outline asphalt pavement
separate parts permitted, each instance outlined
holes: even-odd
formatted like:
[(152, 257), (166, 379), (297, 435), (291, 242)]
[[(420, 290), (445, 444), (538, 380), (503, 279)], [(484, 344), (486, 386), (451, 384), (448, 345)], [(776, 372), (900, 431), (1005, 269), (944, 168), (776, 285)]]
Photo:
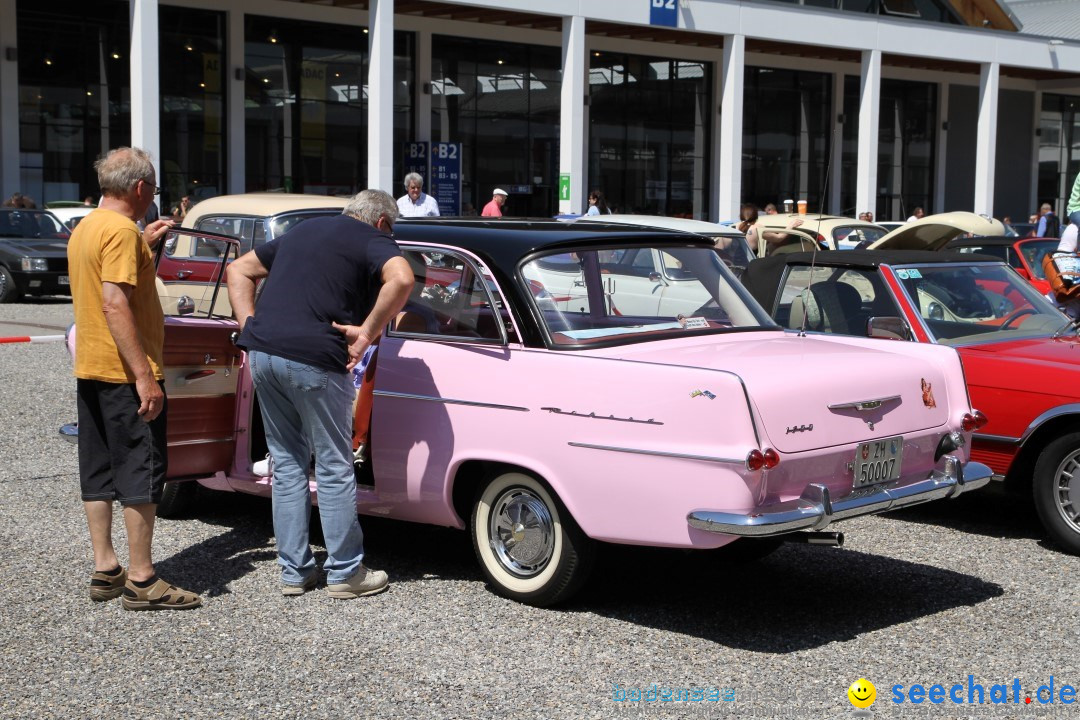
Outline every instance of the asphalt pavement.
[[(74, 382), (64, 344), (0, 346), (0, 718), (603, 718), (620, 717), (855, 718), (846, 688), (861, 677), (876, 684), (875, 718), (1080, 718), (1080, 704), (1062, 704), (1063, 686), (1080, 687), (1080, 558), (1064, 554), (1043, 540), (1038, 522), (1025, 504), (991, 491), (834, 526), (848, 537), (844, 548), (788, 544), (761, 562), (739, 566), (714, 553), (605, 546), (592, 581), (567, 606), (540, 610), (502, 599), (486, 587), (465, 532), (362, 517), (370, 566), (389, 571), (392, 588), (382, 595), (355, 601), (330, 600), (323, 589), (298, 598), (280, 597), (269, 501), (205, 490), (189, 518), (158, 521), (154, 548), (161, 576), (203, 594), (205, 607), (189, 612), (130, 613), (116, 601), (94, 605), (85, 594), (92, 561), (78, 489), (76, 448), (60, 439), (57, 428), (75, 417)], [(70, 303), (42, 301), (0, 306), (0, 327), (38, 325), (51, 335), (71, 321)], [(944, 686), (944, 701), (912, 704), (909, 693), (914, 684)], [(123, 528), (117, 518), (117, 544), (123, 556)], [(1052, 677), (1055, 702), (1045, 701)], [(962, 705), (948, 699), (953, 685)]]

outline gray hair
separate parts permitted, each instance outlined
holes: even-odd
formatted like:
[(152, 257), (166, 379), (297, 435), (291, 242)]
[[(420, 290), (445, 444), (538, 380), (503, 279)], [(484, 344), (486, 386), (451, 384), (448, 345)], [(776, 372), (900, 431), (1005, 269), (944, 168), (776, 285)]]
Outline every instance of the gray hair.
[(391, 223), (395, 222), (399, 215), (397, 203), (389, 194), (382, 190), (368, 189), (360, 192), (349, 201), (343, 210), (343, 214), (351, 216), (374, 227), (381, 217), (385, 217)]
[(413, 183), (418, 183), (422, 189), (424, 184), (424, 180), (422, 176), (418, 173), (414, 172), (410, 172), (405, 176), (404, 181), (404, 187), (408, 190), (409, 185)]
[(152, 183), (156, 176), (154, 167), (149, 153), (139, 148), (129, 147), (120, 147), (109, 151), (104, 157), (98, 159), (94, 164), (102, 194), (115, 197), (123, 196), (133, 191), (140, 180)]

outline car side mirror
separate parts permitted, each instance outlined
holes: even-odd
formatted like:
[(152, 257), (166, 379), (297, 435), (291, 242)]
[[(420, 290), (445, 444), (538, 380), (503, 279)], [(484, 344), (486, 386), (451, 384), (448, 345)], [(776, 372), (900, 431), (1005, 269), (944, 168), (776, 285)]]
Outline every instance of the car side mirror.
[(883, 316), (885, 317), (871, 317), (867, 322), (867, 336), (871, 337), (901, 340), (911, 340), (911, 334), (909, 328), (901, 317)]
[(651, 282), (656, 283), (661, 282), (661, 277), (659, 273), (654, 271), (649, 273), (648, 277)]

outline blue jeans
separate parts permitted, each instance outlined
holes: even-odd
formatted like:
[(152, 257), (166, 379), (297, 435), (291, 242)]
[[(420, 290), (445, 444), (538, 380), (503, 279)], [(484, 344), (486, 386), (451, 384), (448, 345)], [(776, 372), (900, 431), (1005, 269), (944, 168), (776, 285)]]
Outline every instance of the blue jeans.
[(1075, 211), (1068, 216), (1070, 222), (1080, 228), (1080, 210)]
[(308, 472), (310, 456), (314, 453), (319, 511), (328, 556), (324, 566), (329, 584), (344, 582), (358, 572), (363, 558), (363, 535), (358, 521), (351, 435), (354, 389), (347, 372), (335, 372), (258, 351), (248, 353), (252, 377), (258, 395), (268, 448), (273, 460), (273, 517), (282, 582), (300, 585), (315, 572), (315, 561), (309, 545), (309, 521), (311, 506)]

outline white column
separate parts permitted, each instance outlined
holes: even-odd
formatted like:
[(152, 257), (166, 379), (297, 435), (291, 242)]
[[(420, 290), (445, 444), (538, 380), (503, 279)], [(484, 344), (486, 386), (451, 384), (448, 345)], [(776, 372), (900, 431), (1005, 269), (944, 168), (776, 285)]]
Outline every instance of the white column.
[(161, 182), (159, 68), (158, 0), (130, 0), (131, 20), (130, 77), (131, 109), (131, 141), (133, 146), (144, 149), (151, 154), (159, 183)]
[(427, 30), (421, 30), (416, 33), (416, 45), (415, 68), (416, 88), (414, 105), (416, 116), (414, 139), (420, 141), (430, 141), (432, 126), (432, 33)]
[(586, 196), (585, 158), (586, 146), (584, 115), (585, 96), (588, 90), (586, 82), (588, 70), (585, 37), (585, 19), (582, 15), (563, 17), (562, 40), (562, 76), (560, 130), (560, 175), (570, 175), (569, 200), (561, 199), (562, 183), (560, 179), (559, 213), (582, 213)]
[(386, 191), (394, 195), (395, 188), (393, 177), (394, 144), (393, 139), (393, 33), (394, 0), (370, 0), (369, 40), (368, 107), (368, 172), (367, 187)]
[(8, 52), (16, 52), (17, 40), (16, 29), (16, 0), (0, 0), (0, 198), (5, 199), (15, 192), (21, 190), (20, 163), (18, 64), (16, 59), (8, 59)]
[(881, 50), (870, 50), (862, 52), (858, 149), (857, 166), (856, 213), (871, 211), (877, 214), (878, 181), (877, 176), (881, 73)]
[(992, 216), (994, 203), (994, 183), (996, 152), (998, 103), (1000, 72), (999, 63), (982, 63), (980, 70), (980, 94), (977, 125), (977, 145), (976, 152), (974, 212)]
[[(832, 141), (831, 146), (831, 173), (828, 179), (829, 187), (826, 202), (827, 211), (834, 214), (841, 212), (841, 192), (843, 137), (843, 125), (840, 121), (844, 107), (844, 85), (845, 75), (841, 73), (834, 73), (832, 86), (833, 104), (833, 111), (830, 123)], [(844, 118), (848, 122), (853, 122), (852, 118)]]
[(937, 136), (936, 140), (934, 193), (933, 200), (933, 208), (925, 208), (926, 214), (934, 214), (948, 211), (950, 209), (945, 207), (945, 193), (947, 178), (947, 140), (948, 134), (946, 127), (949, 115), (949, 83), (944, 81), (938, 84), (939, 91)]
[(244, 13), (239, 9), (230, 9), (227, 13), (226, 23), (227, 29), (227, 60), (224, 64), (225, 69), (224, 88), (227, 121), (226, 138), (228, 153), (226, 160), (226, 185), (229, 193), (235, 194), (246, 192), (246, 177), (245, 94), (246, 61), (245, 56)]
[(722, 220), (738, 220), (741, 201), (741, 185), (743, 130), (743, 93), (745, 70), (745, 35), (732, 35), (724, 37), (720, 129), (718, 141), (720, 148), (719, 170), (718, 217)]

